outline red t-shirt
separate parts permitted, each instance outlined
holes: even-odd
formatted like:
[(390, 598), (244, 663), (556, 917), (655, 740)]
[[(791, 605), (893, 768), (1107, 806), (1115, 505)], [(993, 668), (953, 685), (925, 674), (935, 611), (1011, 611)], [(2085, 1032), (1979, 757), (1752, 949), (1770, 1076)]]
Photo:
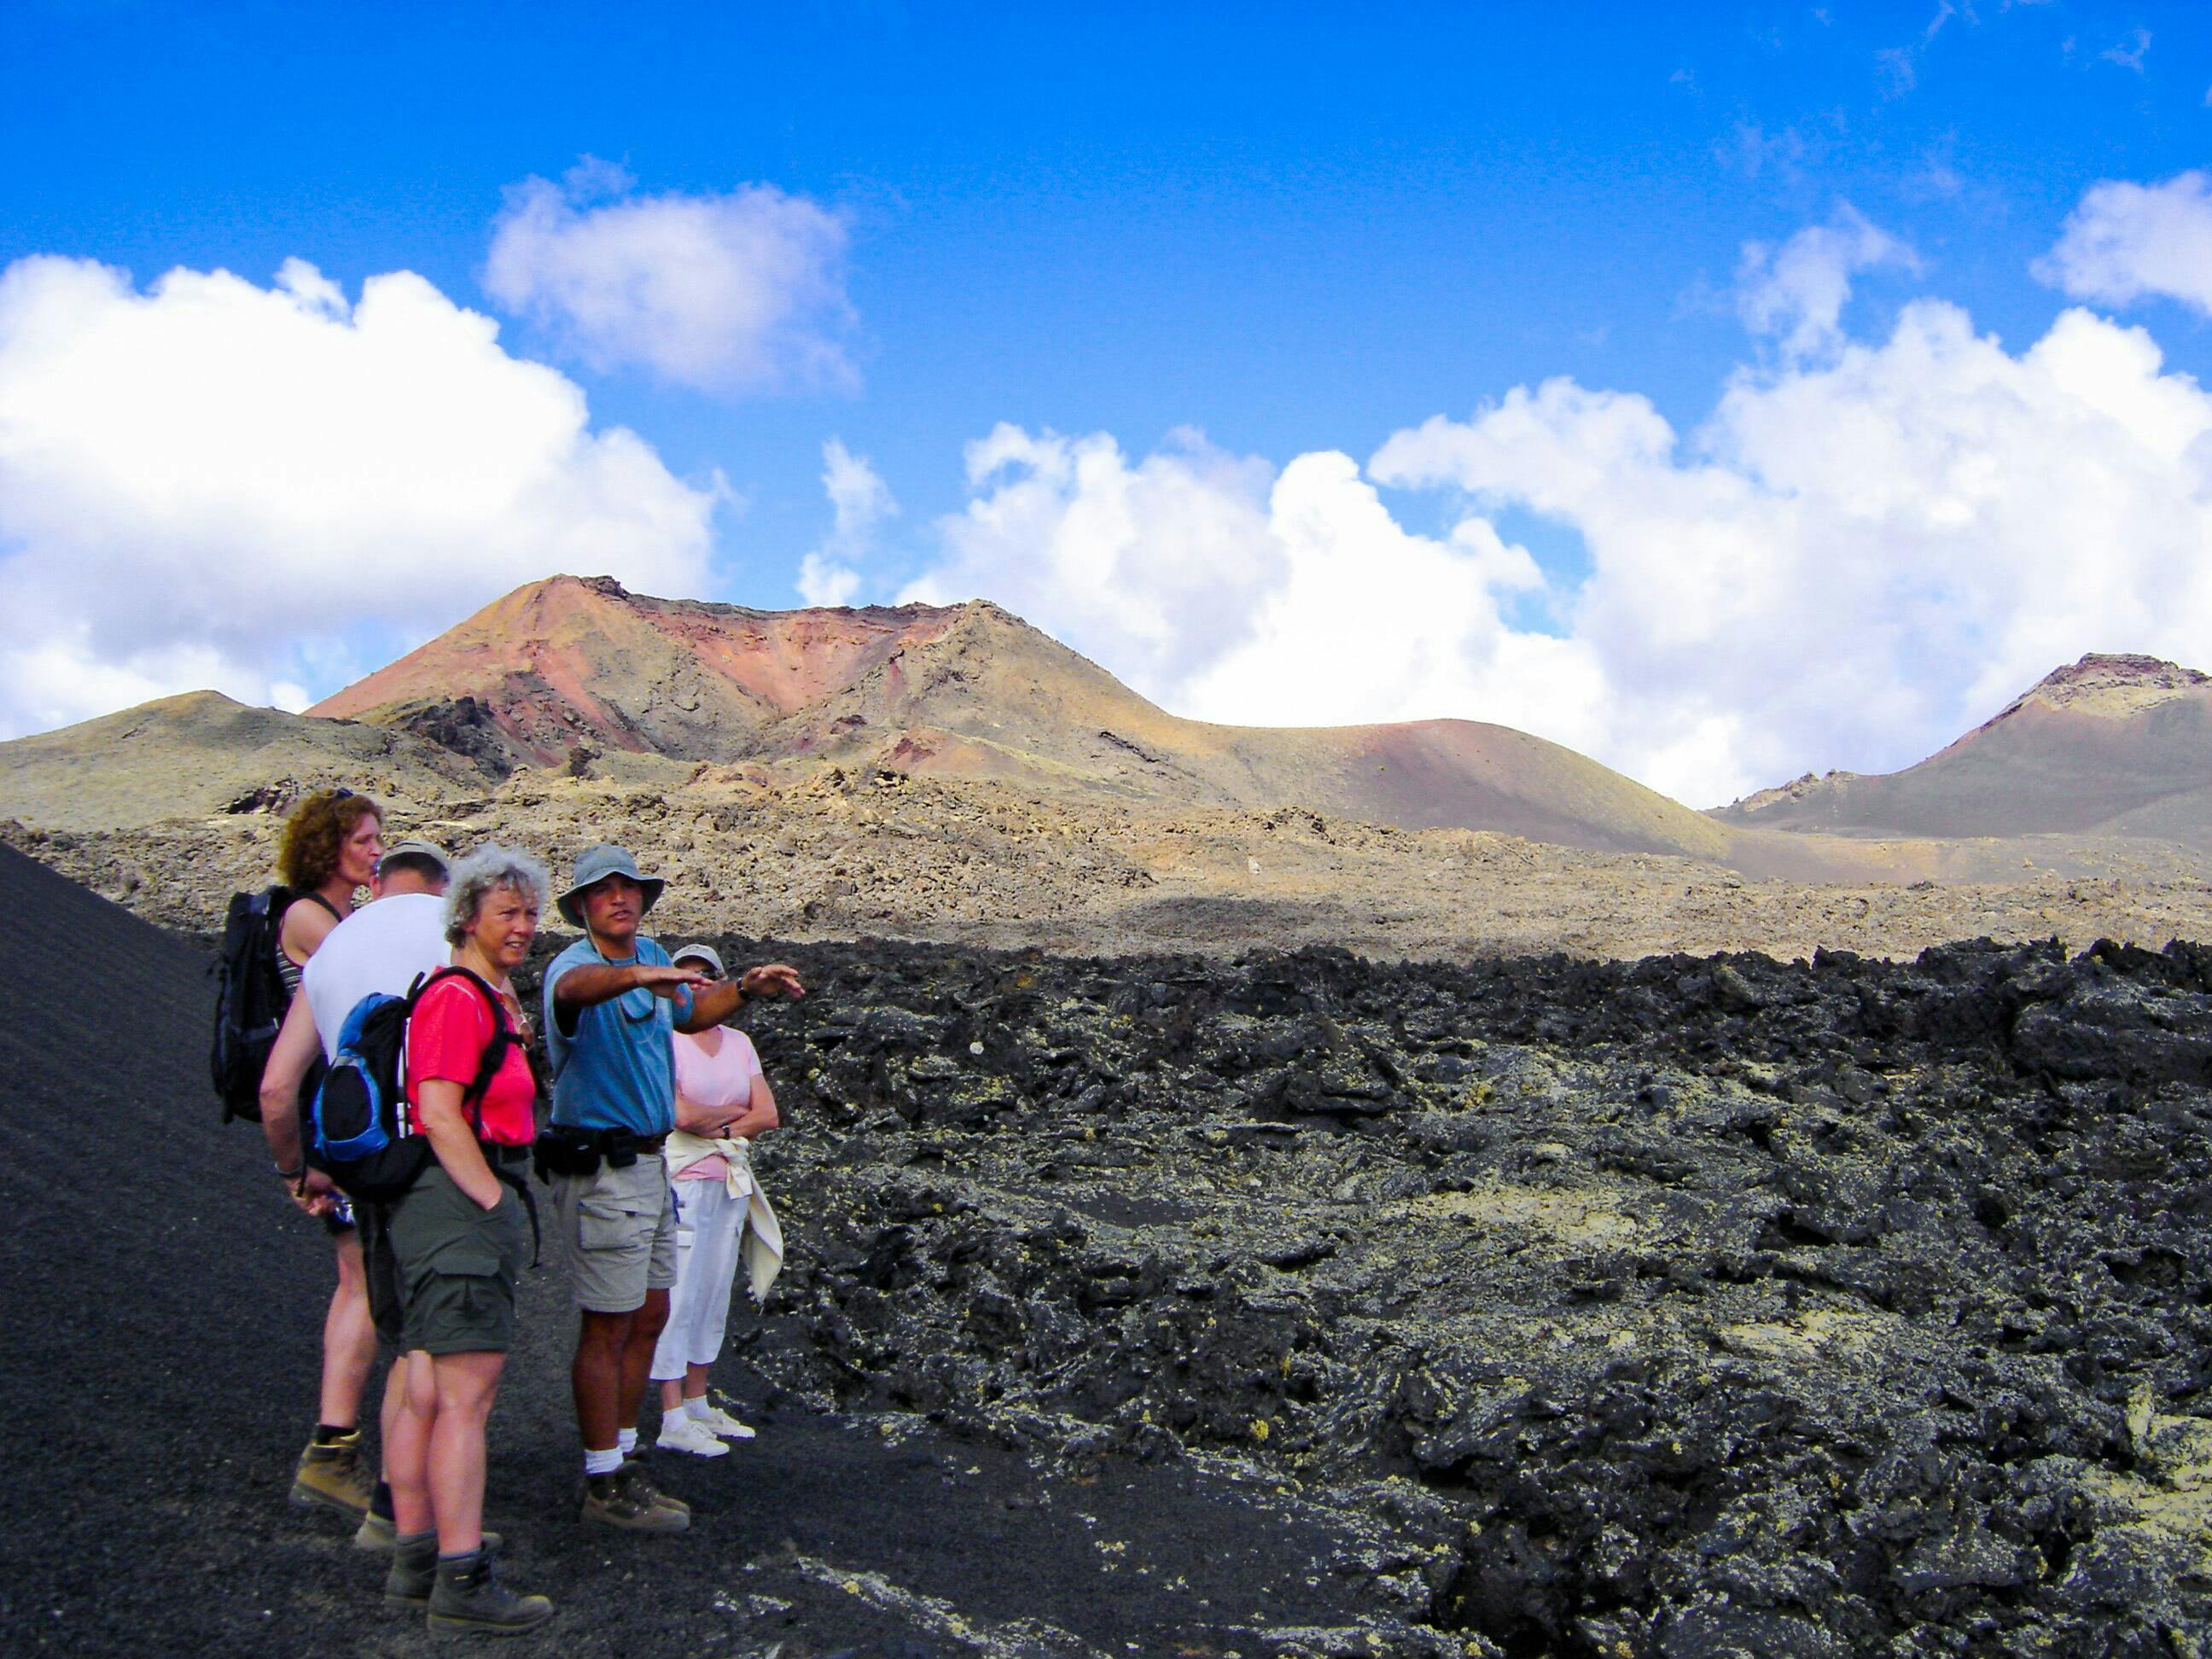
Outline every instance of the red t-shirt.
[[(477, 1078), (484, 1051), (498, 1030), (489, 1001), (480, 988), (457, 975), (437, 981), (421, 996), (408, 1023), (406, 1070), (410, 1126), (420, 1133), (420, 1085), (426, 1081), (444, 1079), (467, 1088)], [(529, 1145), (535, 1138), (535, 1080), (523, 1045), (518, 1041), (510, 1045), (481, 1103), (482, 1138), (489, 1143), (512, 1146)]]

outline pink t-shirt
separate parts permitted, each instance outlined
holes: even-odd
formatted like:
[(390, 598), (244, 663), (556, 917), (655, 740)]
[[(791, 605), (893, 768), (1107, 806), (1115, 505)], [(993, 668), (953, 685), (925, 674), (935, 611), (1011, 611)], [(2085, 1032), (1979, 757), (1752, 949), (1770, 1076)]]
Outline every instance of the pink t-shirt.
[[(752, 1079), (763, 1075), (755, 1047), (743, 1032), (722, 1027), (719, 1053), (708, 1054), (696, 1035), (679, 1032), (674, 1036), (675, 1085), (679, 1096), (692, 1103), (733, 1119), (743, 1115), (750, 1103)], [(727, 1174), (727, 1162), (717, 1153), (685, 1167), (675, 1178), (678, 1180), (724, 1179)]]

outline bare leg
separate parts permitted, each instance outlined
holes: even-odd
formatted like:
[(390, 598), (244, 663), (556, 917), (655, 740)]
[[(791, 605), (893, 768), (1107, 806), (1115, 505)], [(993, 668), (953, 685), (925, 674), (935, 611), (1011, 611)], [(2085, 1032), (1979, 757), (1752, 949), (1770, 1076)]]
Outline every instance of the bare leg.
[[(432, 1436), (437, 1412), (436, 1381), (431, 1357), (416, 1350), (401, 1356), (393, 1362), (392, 1376), (399, 1382), (404, 1407), (397, 1415), (387, 1415), (384, 1431), (383, 1474), (392, 1492), (395, 1530), (402, 1536), (413, 1536), (433, 1528), (434, 1516), (428, 1472)], [(393, 1392), (387, 1388), (387, 1408)]]
[(653, 1352), (668, 1317), (669, 1291), (663, 1290), (647, 1290), (643, 1304), (629, 1318), (629, 1327), (621, 1353), (618, 1427), (634, 1429), (649, 1378)]
[(436, 1413), (430, 1437), (428, 1469), (431, 1499), (436, 1519), (440, 1554), (450, 1556), (476, 1552), (481, 1546), (486, 1459), (485, 1425), (505, 1360), (504, 1352), (477, 1352), (424, 1357), (433, 1373)]
[[(708, 1392), (709, 1366), (691, 1363), (687, 1365), (686, 1375), (682, 1386), (682, 1395), (686, 1401), (703, 1399)], [(676, 1385), (665, 1385), (672, 1388)]]
[(661, 1404), (664, 1415), (672, 1413), (680, 1407), (686, 1397), (684, 1382), (678, 1380), (663, 1380), (659, 1385)]
[(380, 1412), (380, 1443), (386, 1462), (390, 1460), (390, 1448), (401, 1418), (406, 1413), (408, 1402), (405, 1357), (403, 1353), (395, 1357), (387, 1370), (386, 1381)]
[[(572, 1369), (572, 1382), (580, 1432), (586, 1450), (608, 1450), (617, 1447), (621, 1417), (624, 1361), (635, 1312), (606, 1313), (587, 1310), (581, 1311), (578, 1342)], [(641, 1382), (629, 1396), (629, 1417), (634, 1425)]]
[(319, 1423), (349, 1430), (357, 1425), (362, 1398), (376, 1355), (376, 1337), (368, 1307), (362, 1252), (358, 1232), (350, 1231), (335, 1238), (338, 1281), (325, 1317)]

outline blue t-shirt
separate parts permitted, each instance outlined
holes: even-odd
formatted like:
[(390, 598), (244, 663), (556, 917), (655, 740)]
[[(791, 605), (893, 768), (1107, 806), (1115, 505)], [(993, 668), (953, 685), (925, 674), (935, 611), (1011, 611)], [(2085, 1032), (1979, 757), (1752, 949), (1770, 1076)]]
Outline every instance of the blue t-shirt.
[(635, 955), (617, 960), (601, 956), (587, 934), (560, 954), (548, 969), (544, 986), (544, 1024), (554, 1077), (551, 1121), (584, 1129), (622, 1128), (646, 1137), (665, 1133), (675, 1127), (672, 1032), (678, 1021), (690, 1018), (693, 1001), (690, 988), (681, 988), (672, 999), (640, 988), (576, 1012), (573, 1032), (564, 1033), (556, 1017), (555, 992), (559, 981), (569, 969), (587, 966), (672, 965), (664, 949), (649, 938), (637, 937)]

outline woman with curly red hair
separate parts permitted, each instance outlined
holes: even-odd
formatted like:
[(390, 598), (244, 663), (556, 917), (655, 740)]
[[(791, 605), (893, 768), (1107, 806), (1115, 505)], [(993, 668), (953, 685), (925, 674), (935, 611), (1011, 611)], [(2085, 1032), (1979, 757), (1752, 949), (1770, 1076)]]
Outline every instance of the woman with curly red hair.
[[(361, 1455), (358, 1421), (361, 1401), (376, 1355), (377, 1340), (368, 1304), (363, 1253), (352, 1208), (342, 1194), (331, 1194), (320, 1207), (320, 1218), (335, 1246), (338, 1280), (325, 1315), (318, 1425), (299, 1462), (290, 1496), (295, 1504), (326, 1505), (360, 1518), (369, 1511), (376, 1487)], [(276, 968), (289, 992), (297, 996), (304, 966), (334, 927), (354, 911), (357, 891), (371, 884), (383, 855), (381, 809), (373, 799), (343, 788), (316, 791), (298, 804), (285, 824), (277, 854), (278, 878), (293, 896), (282, 918), (275, 953)], [(291, 1179), (303, 1172), (279, 1170)]]
[(343, 789), (316, 791), (300, 802), (286, 822), (277, 853), (278, 877), (295, 899), (283, 915), (277, 964), (289, 990), (296, 994), (301, 971), (328, 932), (354, 910), (356, 893), (369, 885), (383, 855), (381, 809), (373, 799)]

